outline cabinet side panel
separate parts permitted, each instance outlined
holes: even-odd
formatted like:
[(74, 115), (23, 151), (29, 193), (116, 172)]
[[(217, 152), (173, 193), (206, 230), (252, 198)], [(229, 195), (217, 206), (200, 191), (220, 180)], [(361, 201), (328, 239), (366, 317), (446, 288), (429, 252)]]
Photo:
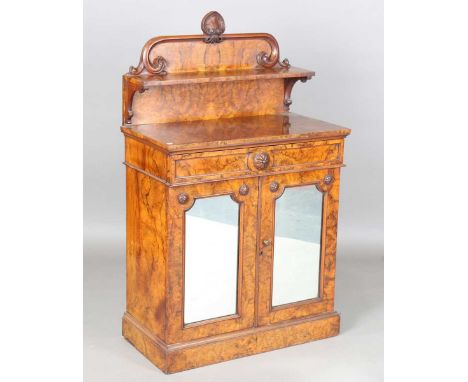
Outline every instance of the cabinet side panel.
[(143, 93), (136, 92), (133, 101), (133, 113), (132, 124), (140, 124), (213, 119), (246, 116), (274, 114), (283, 112), (284, 83), (283, 79), (273, 79), (269, 80), (257, 80), (177, 85), (151, 87)]
[(137, 140), (127, 137), (125, 139), (125, 157), (128, 164), (135, 166), (163, 180), (168, 181), (167, 157), (164, 153), (145, 144)]
[(127, 167), (127, 256), (126, 260), (127, 270), (127, 312), (135, 318), (138, 322), (164, 341), (165, 315), (165, 306), (166, 246), (167, 225), (166, 218), (166, 186), (132, 169)]

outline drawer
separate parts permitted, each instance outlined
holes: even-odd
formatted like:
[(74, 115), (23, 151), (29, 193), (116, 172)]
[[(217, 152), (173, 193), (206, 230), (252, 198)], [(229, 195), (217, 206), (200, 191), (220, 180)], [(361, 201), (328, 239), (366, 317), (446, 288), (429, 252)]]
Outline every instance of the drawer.
[(262, 174), (268, 174), (281, 172), (306, 170), (333, 165), (340, 165), (342, 161), (342, 150), (343, 140), (330, 140), (324, 141), (287, 144), (231, 150), (184, 154), (178, 154), (171, 156), (172, 178), (175, 183), (185, 183), (199, 181), (226, 179), (244, 176), (252, 176)]

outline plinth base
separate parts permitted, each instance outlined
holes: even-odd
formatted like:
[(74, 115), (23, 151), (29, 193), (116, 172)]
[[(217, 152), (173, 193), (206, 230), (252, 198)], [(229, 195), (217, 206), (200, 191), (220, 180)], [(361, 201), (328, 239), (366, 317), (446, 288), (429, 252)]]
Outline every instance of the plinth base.
[(136, 319), (126, 312), (123, 318), (123, 336), (160, 369), (165, 373), (172, 373), (242, 357), (334, 336), (339, 333), (340, 323), (340, 315), (336, 312), (308, 318), (293, 320), (272, 325), (252, 328), (231, 333), (205, 338), (183, 343), (168, 345), (139, 324)]

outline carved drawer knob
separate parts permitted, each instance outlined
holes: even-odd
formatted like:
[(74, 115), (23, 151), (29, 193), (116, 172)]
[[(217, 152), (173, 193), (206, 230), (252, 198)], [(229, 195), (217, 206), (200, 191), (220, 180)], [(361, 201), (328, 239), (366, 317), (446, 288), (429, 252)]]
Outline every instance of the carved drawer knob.
[(187, 193), (182, 193), (177, 196), (178, 201), (180, 204), (184, 204), (188, 202), (189, 197)]
[(254, 156), (253, 163), (256, 168), (260, 170), (266, 169), (269, 163), (270, 159), (268, 154), (264, 152), (260, 153), (258, 153)]
[(278, 191), (279, 187), (279, 183), (275, 181), (273, 181), (272, 183), (271, 181), (270, 188), (269, 186), (271, 192), (275, 192)]
[(333, 179), (333, 177), (329, 174), (328, 174), (324, 177), (323, 181), (326, 185), (327, 183), (327, 185), (332, 183)]
[(242, 184), (239, 189), (240, 196), (241, 195), (247, 195), (249, 191), (249, 187), (245, 184)]

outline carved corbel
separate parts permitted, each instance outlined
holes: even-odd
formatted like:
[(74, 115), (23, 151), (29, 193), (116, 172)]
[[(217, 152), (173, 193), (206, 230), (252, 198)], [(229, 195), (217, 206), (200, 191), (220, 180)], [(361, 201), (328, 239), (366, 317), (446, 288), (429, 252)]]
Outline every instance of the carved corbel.
[(131, 124), (133, 115), (132, 107), (134, 94), (138, 91), (142, 93), (149, 89), (144, 87), (142, 82), (136, 81), (132, 81), (124, 76), (123, 79), (123, 90), (122, 95), (123, 99), (122, 122), (123, 125), (127, 124)]
[(284, 92), (284, 103), (285, 111), (289, 111), (290, 107), (292, 103), (291, 96), (292, 89), (295, 83), (299, 80), (304, 83), (305, 82), (311, 78), (312, 77), (303, 77), (301, 78), (287, 78), (285, 79)]

